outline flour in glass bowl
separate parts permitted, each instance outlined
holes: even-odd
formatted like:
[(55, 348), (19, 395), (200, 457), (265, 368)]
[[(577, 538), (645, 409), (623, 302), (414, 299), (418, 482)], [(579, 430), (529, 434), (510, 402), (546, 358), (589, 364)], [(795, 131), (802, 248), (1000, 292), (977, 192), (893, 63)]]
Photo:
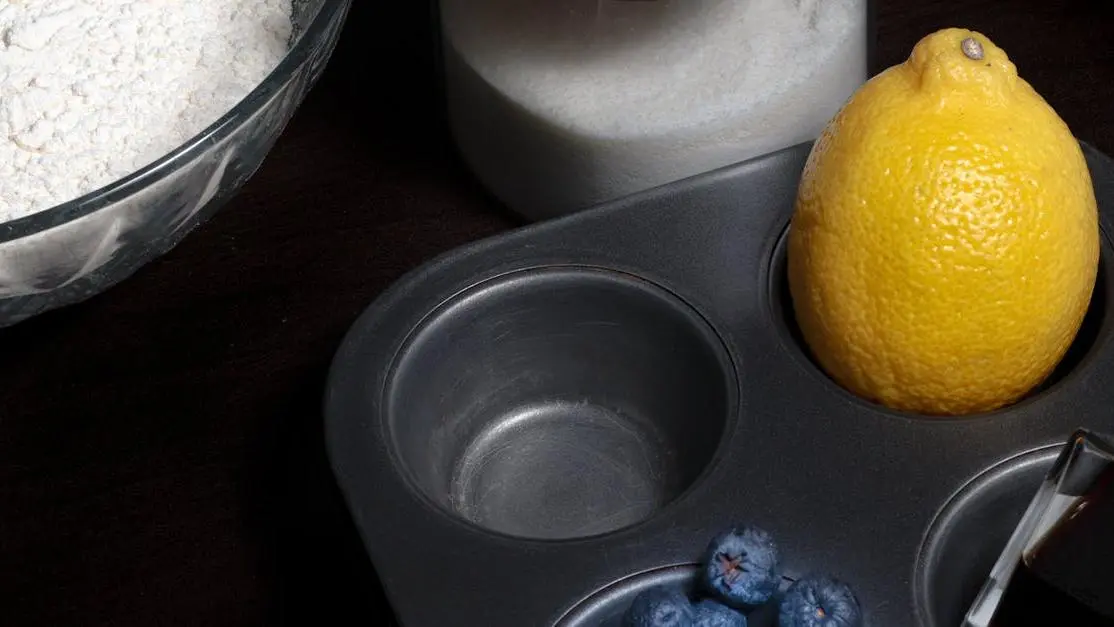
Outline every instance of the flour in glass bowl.
[(124, 177), (172, 151), (224, 115), (263, 80), (286, 54), (291, 33), (291, 0), (0, 0), (0, 222), (16, 219), (74, 199)]

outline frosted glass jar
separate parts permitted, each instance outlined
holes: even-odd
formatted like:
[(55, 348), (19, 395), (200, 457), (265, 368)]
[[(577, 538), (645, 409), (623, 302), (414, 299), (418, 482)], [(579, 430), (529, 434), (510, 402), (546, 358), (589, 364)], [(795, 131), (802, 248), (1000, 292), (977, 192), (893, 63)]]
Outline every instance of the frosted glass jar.
[(445, 92), (450, 126), (462, 157), (486, 187), (513, 210), (531, 219), (549, 218), (815, 138), (829, 118), (867, 77), (868, 0), (440, 0)]

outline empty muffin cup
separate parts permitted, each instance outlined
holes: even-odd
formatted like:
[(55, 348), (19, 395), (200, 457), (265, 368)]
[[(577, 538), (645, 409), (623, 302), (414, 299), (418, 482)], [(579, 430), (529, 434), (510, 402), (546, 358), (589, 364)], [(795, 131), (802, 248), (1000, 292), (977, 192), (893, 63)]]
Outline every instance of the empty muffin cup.
[(523, 538), (564, 539), (604, 534), (643, 521), (677, 498), (697, 480), (714, 455), (735, 406), (735, 371), (719, 337), (695, 310), (655, 284), (627, 274), (589, 268), (563, 267), (520, 271), (484, 283), (453, 298), (425, 318), (397, 356), (386, 390), (387, 422), (395, 457), (420, 492), (441, 509), (491, 531)]

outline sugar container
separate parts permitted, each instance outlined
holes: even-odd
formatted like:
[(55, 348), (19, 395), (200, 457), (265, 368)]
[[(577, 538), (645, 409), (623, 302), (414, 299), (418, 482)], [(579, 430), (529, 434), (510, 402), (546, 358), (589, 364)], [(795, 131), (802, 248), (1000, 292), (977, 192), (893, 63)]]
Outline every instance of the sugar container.
[(866, 80), (868, 71), (869, 0), (439, 0), (444, 87), (449, 124), (460, 155), (483, 184), (509, 208), (532, 220), (554, 217), (815, 138), (848, 97)]

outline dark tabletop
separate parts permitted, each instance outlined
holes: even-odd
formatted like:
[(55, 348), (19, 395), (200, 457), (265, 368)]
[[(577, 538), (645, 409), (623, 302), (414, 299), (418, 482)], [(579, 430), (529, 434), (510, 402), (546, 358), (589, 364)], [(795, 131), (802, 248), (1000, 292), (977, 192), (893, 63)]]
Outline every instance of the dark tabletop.
[[(328, 363), (348, 325), (393, 279), (440, 252), (520, 224), (486, 195), (457, 160), (441, 120), (426, 2), (357, 1), (331, 65), (258, 174), (229, 205), (172, 251), (114, 289), (89, 301), (0, 331), (0, 626), (96, 626), (336, 624), (388, 625), (389, 611), (329, 472), (323, 447), (320, 401)], [(942, 26), (963, 26), (982, 31), (1008, 52), (1022, 74), (1059, 112), (1078, 137), (1114, 154), (1114, 1), (1099, 0), (882, 0), (879, 11), (875, 70), (903, 61), (918, 38)], [(439, 584), (432, 563), (431, 593)]]

